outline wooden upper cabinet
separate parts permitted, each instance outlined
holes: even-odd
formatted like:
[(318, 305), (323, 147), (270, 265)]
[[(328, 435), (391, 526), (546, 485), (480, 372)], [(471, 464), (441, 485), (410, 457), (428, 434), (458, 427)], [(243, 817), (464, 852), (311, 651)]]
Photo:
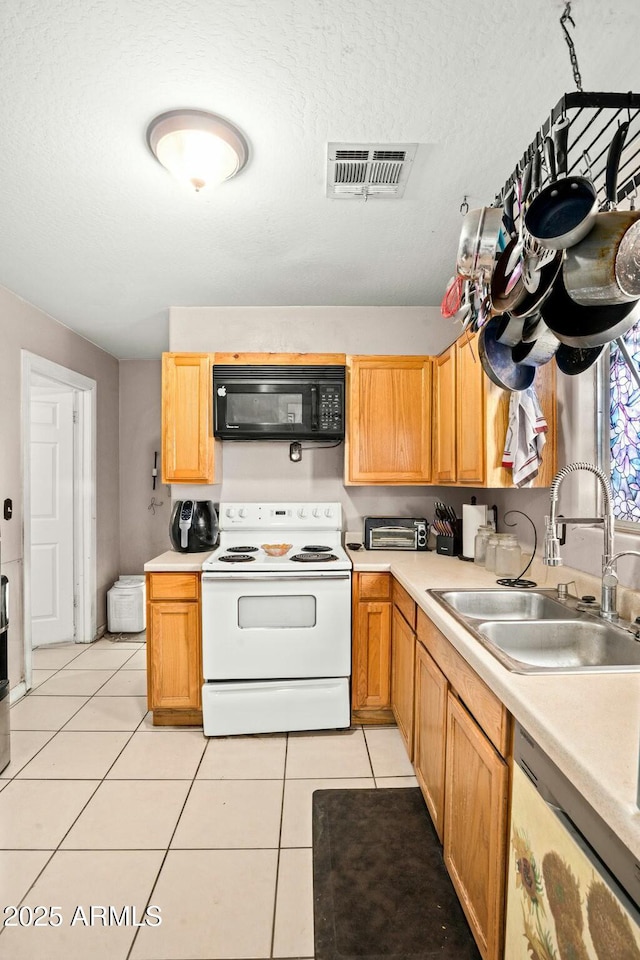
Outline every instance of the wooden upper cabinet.
[(456, 364), (455, 411), (456, 480), (460, 483), (483, 484), (485, 479), (485, 414), (484, 393), (486, 376), (481, 365), (475, 338), (463, 336), (455, 343)]
[(214, 483), (214, 447), (212, 423), (212, 379), (210, 355), (197, 353), (164, 353), (162, 359), (162, 482)]
[[(478, 351), (478, 336), (465, 333), (442, 354), (434, 359), (434, 415), (433, 482), (481, 487), (513, 487), (512, 472), (501, 466), (508, 423), (511, 392), (503, 390), (491, 381), (483, 370)], [(534, 488), (549, 486), (557, 468), (556, 364), (551, 362), (537, 368), (534, 385), (548, 428), (540, 472), (533, 484)]]
[(433, 483), (455, 482), (456, 478), (456, 349), (455, 344), (435, 359), (433, 373), (434, 382), (433, 469)]
[(431, 481), (431, 358), (418, 356), (356, 356), (347, 358), (347, 428), (345, 482), (356, 484), (424, 484)]

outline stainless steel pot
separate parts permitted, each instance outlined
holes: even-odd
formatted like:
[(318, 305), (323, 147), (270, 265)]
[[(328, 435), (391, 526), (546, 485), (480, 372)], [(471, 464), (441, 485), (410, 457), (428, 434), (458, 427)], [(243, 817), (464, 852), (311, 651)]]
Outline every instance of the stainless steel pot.
[(520, 343), (514, 346), (512, 350), (512, 357), (514, 362), (536, 367), (540, 366), (550, 361), (557, 351), (560, 345), (558, 339), (549, 329), (540, 315), (536, 315), (524, 321), (523, 337)]
[(626, 235), (640, 217), (640, 211), (616, 211), (618, 170), (629, 124), (625, 121), (616, 130), (609, 149), (606, 168), (606, 198), (605, 209), (596, 216), (592, 230), (581, 242), (567, 251), (563, 269), (563, 274), (566, 290), (574, 301), (585, 306), (626, 303), (640, 298), (640, 268), (633, 236), (624, 244)]
[(513, 347), (521, 341), (524, 325), (524, 319), (517, 319), (509, 314), (505, 314), (500, 317), (495, 334), (495, 339), (500, 343)]
[(470, 279), (478, 279), (483, 273), (488, 280), (493, 272), (496, 251), (502, 220), (502, 208), (483, 207), (468, 211), (464, 218), (460, 236), (457, 257), (457, 271), (460, 276)]
[(629, 231), (640, 218), (640, 211), (611, 211), (598, 214), (592, 230), (580, 243), (569, 250), (563, 268), (563, 278), (568, 293), (576, 303), (587, 306), (626, 303), (640, 298), (640, 263), (637, 259), (640, 248), (640, 226), (627, 238)]

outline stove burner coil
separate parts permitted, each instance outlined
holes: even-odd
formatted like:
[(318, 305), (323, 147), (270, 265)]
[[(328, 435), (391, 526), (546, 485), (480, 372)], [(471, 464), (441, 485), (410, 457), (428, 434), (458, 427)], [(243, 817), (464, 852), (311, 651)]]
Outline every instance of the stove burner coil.
[(303, 562), (322, 562), (335, 561), (339, 558), (336, 555), (329, 553), (305, 552), (294, 555), (290, 558), (292, 561)]
[(220, 562), (238, 563), (247, 562), (251, 562), (255, 560), (255, 557), (247, 554), (233, 554), (222, 556), (219, 559)]
[(226, 548), (229, 554), (246, 554), (256, 552), (259, 550), (256, 546), (234, 546)]
[(302, 552), (327, 553), (331, 552), (331, 547), (324, 545), (309, 544), (302, 547)]

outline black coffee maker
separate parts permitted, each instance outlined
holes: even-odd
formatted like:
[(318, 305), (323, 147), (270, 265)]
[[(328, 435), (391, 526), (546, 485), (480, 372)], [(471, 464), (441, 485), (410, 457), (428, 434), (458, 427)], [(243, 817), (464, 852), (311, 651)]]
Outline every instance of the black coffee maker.
[(217, 513), (212, 501), (177, 500), (173, 506), (169, 529), (171, 542), (174, 549), (180, 552), (197, 552), (212, 551), (217, 544), (219, 530)]

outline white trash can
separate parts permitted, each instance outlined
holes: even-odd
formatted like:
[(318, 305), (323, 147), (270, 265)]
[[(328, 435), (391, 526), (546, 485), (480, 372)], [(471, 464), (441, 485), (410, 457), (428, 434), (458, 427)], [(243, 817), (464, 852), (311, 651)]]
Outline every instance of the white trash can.
[(112, 633), (137, 633), (146, 629), (146, 602), (145, 576), (128, 575), (130, 576), (120, 576), (118, 580), (107, 593), (107, 609), (108, 631)]

